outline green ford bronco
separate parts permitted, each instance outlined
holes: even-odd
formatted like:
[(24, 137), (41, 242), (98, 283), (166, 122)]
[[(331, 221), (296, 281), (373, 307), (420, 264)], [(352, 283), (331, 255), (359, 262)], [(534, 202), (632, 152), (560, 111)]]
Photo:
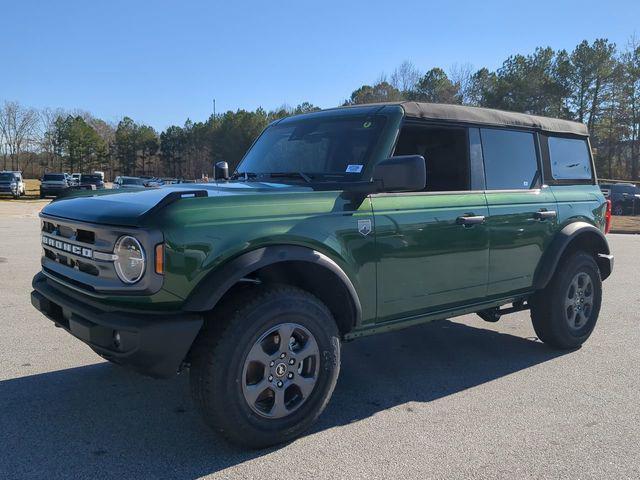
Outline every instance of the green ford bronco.
[(252, 447), (273, 445), (297, 437), (319, 417), (333, 393), (340, 367), (341, 341), (473, 312), (491, 323), (508, 313), (529, 309), (537, 337), (554, 348), (573, 349), (585, 342), (595, 327), (602, 299), (601, 281), (610, 275), (614, 264), (605, 236), (610, 222), (610, 208), (597, 185), (586, 126), (568, 121), (471, 107), (404, 102), (333, 109), (276, 120), (260, 135), (231, 176), (219, 162), (215, 183), (141, 190), (87, 192), (52, 202), (41, 212), (42, 269), (33, 280), (32, 305), (106, 359), (156, 377), (167, 377), (188, 369), (194, 400), (206, 422), (232, 442)]

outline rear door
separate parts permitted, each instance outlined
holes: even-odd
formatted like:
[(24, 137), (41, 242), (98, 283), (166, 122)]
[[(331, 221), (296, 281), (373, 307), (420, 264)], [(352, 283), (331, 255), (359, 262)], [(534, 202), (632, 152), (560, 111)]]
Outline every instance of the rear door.
[(490, 250), (489, 257), (489, 276), (487, 293), (488, 297), (501, 297), (528, 290), (532, 287), (534, 274), (543, 254), (557, 229), (557, 207), (556, 200), (550, 188), (542, 184), (537, 133), (529, 131), (487, 128), (480, 128), (486, 181), (486, 195), (489, 213), (488, 222)]

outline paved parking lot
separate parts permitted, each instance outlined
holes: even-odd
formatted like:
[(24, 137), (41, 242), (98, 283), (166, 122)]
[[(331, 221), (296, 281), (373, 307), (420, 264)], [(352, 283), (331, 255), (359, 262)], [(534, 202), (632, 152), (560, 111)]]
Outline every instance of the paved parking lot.
[(190, 400), (186, 375), (167, 381), (150, 380), (106, 363), (35, 311), (29, 303), (30, 282), (39, 265), (38, 202), (0, 202), (0, 478), (246, 478), (250, 479), (383, 478), (640, 478), (640, 284), (640, 236), (610, 235), (610, 242), (616, 258), (616, 271), (606, 283), (600, 324), (584, 348), (570, 353), (552, 351), (536, 340), (526, 312), (508, 316), (496, 324), (488, 324), (473, 315), (364, 339), (344, 345), (341, 377), (329, 407), (311, 433), (293, 443), (266, 451), (248, 452), (228, 446), (201, 423)]

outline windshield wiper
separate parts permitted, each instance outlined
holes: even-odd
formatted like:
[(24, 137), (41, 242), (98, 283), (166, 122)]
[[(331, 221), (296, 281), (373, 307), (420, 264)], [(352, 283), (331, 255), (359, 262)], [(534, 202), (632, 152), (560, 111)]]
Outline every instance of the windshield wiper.
[(276, 172), (267, 174), (270, 178), (297, 178), (295, 177), (301, 178), (308, 183), (312, 183), (312, 179), (309, 175), (302, 172)]

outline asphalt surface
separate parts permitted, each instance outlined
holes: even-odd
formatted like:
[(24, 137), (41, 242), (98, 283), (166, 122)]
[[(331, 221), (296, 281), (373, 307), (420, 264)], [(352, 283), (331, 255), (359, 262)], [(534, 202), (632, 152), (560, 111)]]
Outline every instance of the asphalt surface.
[(39, 265), (37, 204), (1, 202), (0, 213), (0, 478), (241, 478), (254, 479), (497, 478), (640, 478), (640, 339), (639, 236), (609, 235), (616, 262), (615, 272), (606, 283), (599, 325), (589, 341), (579, 350), (570, 353), (553, 351), (536, 340), (526, 311), (506, 317), (497, 324), (487, 324), (473, 315), (364, 339), (344, 345), (342, 371), (334, 396), (318, 424), (305, 436), (285, 446), (263, 451), (243, 451), (228, 445), (203, 425), (190, 399), (186, 375), (167, 381), (150, 380), (102, 361), (85, 346), (41, 316), (29, 303), (30, 282)]

